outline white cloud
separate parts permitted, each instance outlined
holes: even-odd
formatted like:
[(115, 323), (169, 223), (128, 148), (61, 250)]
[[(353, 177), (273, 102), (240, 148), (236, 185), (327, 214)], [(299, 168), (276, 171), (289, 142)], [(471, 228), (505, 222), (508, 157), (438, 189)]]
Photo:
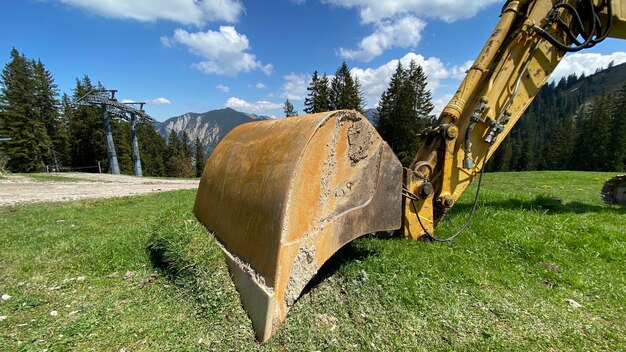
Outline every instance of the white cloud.
[(417, 64), (421, 65), (428, 79), (428, 89), (435, 91), (440, 85), (440, 81), (451, 77), (453, 69), (446, 68), (439, 58), (433, 57), (426, 59), (421, 55), (409, 52), (399, 60), (394, 59), (376, 68), (370, 68), (364, 69), (356, 67), (351, 69), (351, 73), (359, 79), (369, 107), (377, 105), (381, 95), (388, 86), (390, 77), (395, 71), (400, 60), (405, 69), (413, 58)]
[(226, 101), (225, 106), (235, 109), (239, 109), (249, 111), (259, 112), (278, 109), (282, 108), (281, 104), (274, 103), (267, 101), (258, 101), (254, 103), (248, 102), (242, 99), (234, 97), (231, 97)]
[(575, 74), (579, 76), (583, 73), (588, 76), (589, 75), (595, 73), (596, 69), (609, 67), (608, 66), (611, 61), (616, 65), (626, 62), (626, 52), (615, 52), (611, 54), (587, 53), (575, 53), (566, 55), (556, 68), (550, 77), (550, 80), (558, 82), (562, 77), (566, 77), (571, 74)]
[(160, 105), (170, 105), (171, 103), (171, 101), (166, 98), (162, 97), (158, 97), (149, 101), (150, 104), (159, 106)]
[(363, 61), (369, 61), (380, 55), (387, 49), (395, 47), (405, 48), (416, 46), (421, 39), (421, 33), (426, 23), (412, 15), (408, 15), (398, 19), (380, 21), (376, 24), (374, 32), (360, 41), (359, 48), (355, 50), (339, 48), (339, 55), (346, 59), (355, 59)]
[(271, 63), (266, 65), (265, 65), (261, 67), (260, 68), (261, 71), (268, 76), (271, 76), (274, 71), (273, 65)]
[(462, 80), (465, 76), (467, 72), (472, 66), (474, 62), (473, 60), (469, 60), (459, 66), (454, 66), (450, 69), (451, 77), (456, 78), (454, 79)]
[(320, 0), (323, 2), (345, 8), (354, 8), (358, 10), (362, 21), (365, 23), (375, 23), (381, 20), (391, 18), (398, 15), (413, 14), (423, 18), (428, 18), (439, 19), (450, 22), (460, 19), (473, 17), (479, 11), (495, 3), (501, 3), (503, 0), (475, 0), (471, 1), (461, 0)]
[(225, 93), (229, 92), (230, 90), (231, 89), (227, 86), (220, 84), (216, 86), (216, 90), (217, 89), (222, 92)]
[(213, 74), (233, 76), (241, 72), (249, 72), (253, 70), (259, 69), (268, 75), (272, 73), (273, 68), (271, 64), (264, 65), (252, 54), (248, 52), (250, 48), (248, 39), (245, 35), (238, 33), (234, 27), (230, 26), (220, 26), (218, 31), (207, 30), (206, 32), (201, 32), (190, 33), (182, 29), (176, 29), (172, 37), (162, 37), (161, 40), (164, 45), (169, 47), (175, 44), (181, 44), (187, 47), (190, 53), (203, 57), (203, 61), (193, 64), (193, 67), (207, 74)]
[(283, 85), (283, 92), (281, 93), (281, 97), (286, 99), (300, 101), (304, 100), (307, 94), (307, 88), (309, 83), (311, 79), (311, 76), (307, 74), (299, 74), (291, 73), (291, 74), (284, 76), (285, 83)]
[(444, 108), (453, 96), (453, 94), (444, 94), (444, 95), (433, 98), (432, 102), (434, 106), (433, 110), (431, 114), (432, 114), (438, 117), (440, 115)]
[(261, 82), (258, 83), (254, 86), (258, 89), (265, 89), (267, 86)]
[(94, 14), (105, 17), (137, 20), (144, 22), (150, 22), (158, 20), (168, 20), (184, 24), (200, 26), (210, 21), (218, 21), (235, 22), (244, 9), (239, 0), (137, 0), (60, 0), (62, 3), (84, 9)]
[(135, 101), (130, 99), (124, 99), (120, 102), (123, 104), (128, 104), (135, 103)]

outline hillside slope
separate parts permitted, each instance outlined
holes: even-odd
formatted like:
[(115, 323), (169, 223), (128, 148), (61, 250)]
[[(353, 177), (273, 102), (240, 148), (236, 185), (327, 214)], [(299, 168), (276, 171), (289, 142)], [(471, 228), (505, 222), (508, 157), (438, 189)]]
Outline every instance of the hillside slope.
[[(571, 75), (546, 85), (535, 98), (506, 139), (494, 155), (488, 169), (492, 171), (554, 170), (567, 169), (603, 171), (617, 171), (626, 168), (626, 159), (619, 161), (621, 153), (600, 152), (612, 149), (624, 150), (626, 141), (623, 111), (617, 106), (624, 103), (622, 97), (626, 91), (626, 63), (617, 66), (613, 66), (589, 76), (578, 77)], [(586, 162), (595, 158), (597, 162)]]

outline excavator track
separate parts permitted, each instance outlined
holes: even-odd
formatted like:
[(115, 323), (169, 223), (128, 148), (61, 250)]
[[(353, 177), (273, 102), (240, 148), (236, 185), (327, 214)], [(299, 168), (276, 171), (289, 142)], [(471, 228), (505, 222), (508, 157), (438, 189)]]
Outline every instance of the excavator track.
[(617, 205), (626, 206), (626, 175), (619, 175), (612, 178), (605, 182), (601, 192), (602, 197), (604, 202), (608, 205)]

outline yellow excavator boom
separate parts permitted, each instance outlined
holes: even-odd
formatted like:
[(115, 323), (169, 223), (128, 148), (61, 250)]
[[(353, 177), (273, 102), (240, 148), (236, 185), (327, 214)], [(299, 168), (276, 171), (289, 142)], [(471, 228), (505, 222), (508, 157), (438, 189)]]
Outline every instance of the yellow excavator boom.
[(406, 238), (434, 237), (435, 228), (509, 132), (567, 51), (578, 51), (592, 46), (609, 36), (626, 38), (626, 0), (508, 0), (504, 5), (499, 22), (453, 98), (443, 111), (438, 126), (425, 130), (423, 143), (410, 168), (404, 168), (385, 141), (362, 115), (353, 111), (335, 111), (297, 117), (253, 122), (236, 127), (218, 145), (205, 165), (194, 208), (197, 218), (213, 232), (227, 259), (231, 275), (240, 294), (242, 303), (251, 319), (258, 341), (265, 341), (278, 329), (304, 288), (318, 270), (337, 250), (357, 237), (370, 233), (399, 230)]

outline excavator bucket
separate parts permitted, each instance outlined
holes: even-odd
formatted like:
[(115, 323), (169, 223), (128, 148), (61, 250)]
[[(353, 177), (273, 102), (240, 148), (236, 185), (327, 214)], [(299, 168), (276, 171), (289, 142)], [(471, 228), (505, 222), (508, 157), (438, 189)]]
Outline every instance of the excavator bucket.
[(205, 165), (194, 208), (197, 218), (213, 232), (226, 257), (232, 278), (238, 290), (244, 308), (251, 319), (258, 341), (266, 341), (276, 331), (303, 290), (319, 269), (337, 250), (354, 239), (365, 234), (400, 229), (402, 210), (401, 188), (402, 166), (390, 148), (366, 119), (358, 112), (341, 110), (304, 116), (247, 123), (234, 128), (218, 145)]

